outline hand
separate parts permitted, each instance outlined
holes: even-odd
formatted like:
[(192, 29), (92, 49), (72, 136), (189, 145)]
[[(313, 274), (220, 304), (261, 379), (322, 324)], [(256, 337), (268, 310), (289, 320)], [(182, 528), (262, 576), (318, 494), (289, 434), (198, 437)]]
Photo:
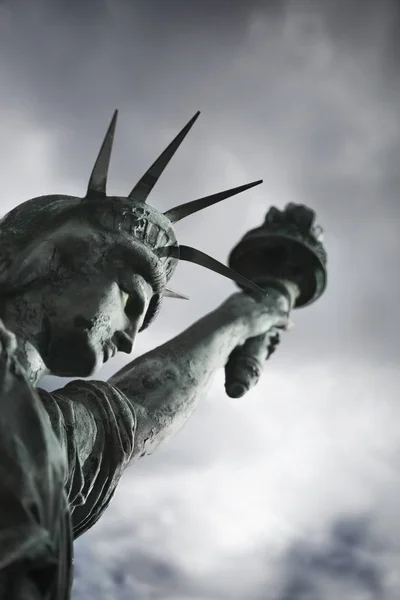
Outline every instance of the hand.
[(236, 294), (228, 299), (224, 307), (237, 318), (243, 318), (246, 324), (247, 338), (244, 344), (236, 348), (232, 353), (225, 368), (226, 379), (225, 386), (228, 396), (235, 398), (241, 397), (257, 383), (261, 375), (266, 360), (275, 349), (279, 339), (279, 329), (287, 329), (290, 324), (289, 319), (290, 299), (285, 295), (272, 288), (266, 298), (256, 298), (245, 293)]
[(232, 319), (239, 320), (243, 323), (246, 333), (245, 338), (249, 339), (266, 333), (273, 328), (282, 329), (287, 329), (291, 324), (289, 319), (290, 303), (290, 299), (274, 288), (270, 288), (265, 296), (256, 298), (254, 295), (244, 292), (235, 293), (228, 298), (222, 306), (221, 309), (226, 311)]

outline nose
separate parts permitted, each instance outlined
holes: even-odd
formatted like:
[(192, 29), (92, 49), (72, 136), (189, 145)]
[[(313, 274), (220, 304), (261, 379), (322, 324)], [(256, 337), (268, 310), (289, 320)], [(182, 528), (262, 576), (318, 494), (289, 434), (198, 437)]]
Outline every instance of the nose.
[(118, 331), (113, 335), (113, 340), (117, 347), (119, 351), (129, 354), (132, 352), (133, 346), (133, 340), (126, 332), (122, 331)]

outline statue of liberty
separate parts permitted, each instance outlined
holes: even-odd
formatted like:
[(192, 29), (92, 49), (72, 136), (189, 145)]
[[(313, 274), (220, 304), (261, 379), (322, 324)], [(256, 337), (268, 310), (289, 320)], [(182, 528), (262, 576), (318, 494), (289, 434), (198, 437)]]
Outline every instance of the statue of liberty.
[[(261, 285), (195, 249), (178, 243), (173, 226), (177, 221), (256, 185), (259, 181), (185, 203), (162, 213), (146, 202), (151, 191), (199, 114), (195, 115), (124, 198), (106, 195), (107, 176), (117, 116), (115, 112), (90, 176), (87, 192), (83, 198), (55, 195), (32, 198), (9, 212), (0, 223), (0, 599), (69, 600), (73, 574), (73, 541), (94, 525), (108, 507), (122, 474), (129, 465), (154, 450), (183, 427), (217, 371), (227, 365), (247, 348), (248, 378), (259, 376), (256, 357), (269, 355), (278, 331), (287, 327), (289, 313), (302, 293), (297, 278), (270, 272), (274, 283)], [(107, 381), (85, 380), (118, 352), (131, 353), (137, 334), (154, 322), (164, 297), (186, 298), (168, 287), (179, 259), (199, 264), (237, 282), (242, 289), (174, 339), (129, 363)], [(78, 378), (52, 394), (38, 387), (45, 374)], [(233, 362), (227, 371), (227, 390), (238, 396)], [(306, 234), (314, 240), (311, 220), (306, 225)]]

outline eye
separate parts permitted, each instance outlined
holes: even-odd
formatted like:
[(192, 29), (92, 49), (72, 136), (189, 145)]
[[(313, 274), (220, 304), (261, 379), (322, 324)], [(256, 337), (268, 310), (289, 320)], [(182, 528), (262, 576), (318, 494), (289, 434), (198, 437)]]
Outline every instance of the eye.
[(145, 300), (144, 296), (141, 292), (141, 290), (131, 284), (129, 287), (121, 281), (119, 285), (121, 292), (121, 296), (125, 311), (125, 312), (129, 319), (135, 318), (142, 314), (145, 309)]
[(142, 277), (137, 274), (127, 270), (120, 270), (118, 284), (121, 292), (126, 314), (130, 319), (134, 319), (143, 314), (146, 309), (147, 297), (148, 294), (146, 284), (142, 278)]
[(125, 298), (127, 296), (125, 307), (125, 312), (129, 319), (133, 319), (139, 317), (144, 312), (145, 308), (145, 301), (142, 295), (135, 291), (128, 295), (124, 294)]
[(121, 293), (123, 305), (126, 306), (129, 300), (129, 293), (124, 291), (121, 288)]

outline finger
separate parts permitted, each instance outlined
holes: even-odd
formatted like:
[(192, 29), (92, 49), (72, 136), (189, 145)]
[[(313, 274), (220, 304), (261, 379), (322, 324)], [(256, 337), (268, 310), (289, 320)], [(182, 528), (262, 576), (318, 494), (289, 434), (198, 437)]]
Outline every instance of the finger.
[(278, 310), (275, 308), (269, 311), (270, 318), (272, 322), (272, 326), (277, 328), (286, 330), (290, 321), (290, 312)]
[(293, 321), (290, 317), (291, 317), (291, 313), (282, 313), (276, 317), (274, 325), (271, 329), (275, 329), (283, 331), (287, 331), (291, 330), (294, 326), (294, 322)]
[(267, 333), (250, 339), (242, 346), (236, 349), (231, 355), (225, 368), (225, 388), (228, 396), (232, 398), (239, 398), (244, 395), (257, 384), (262, 373), (265, 362), (268, 357), (269, 350), (268, 349), (269, 334)]

